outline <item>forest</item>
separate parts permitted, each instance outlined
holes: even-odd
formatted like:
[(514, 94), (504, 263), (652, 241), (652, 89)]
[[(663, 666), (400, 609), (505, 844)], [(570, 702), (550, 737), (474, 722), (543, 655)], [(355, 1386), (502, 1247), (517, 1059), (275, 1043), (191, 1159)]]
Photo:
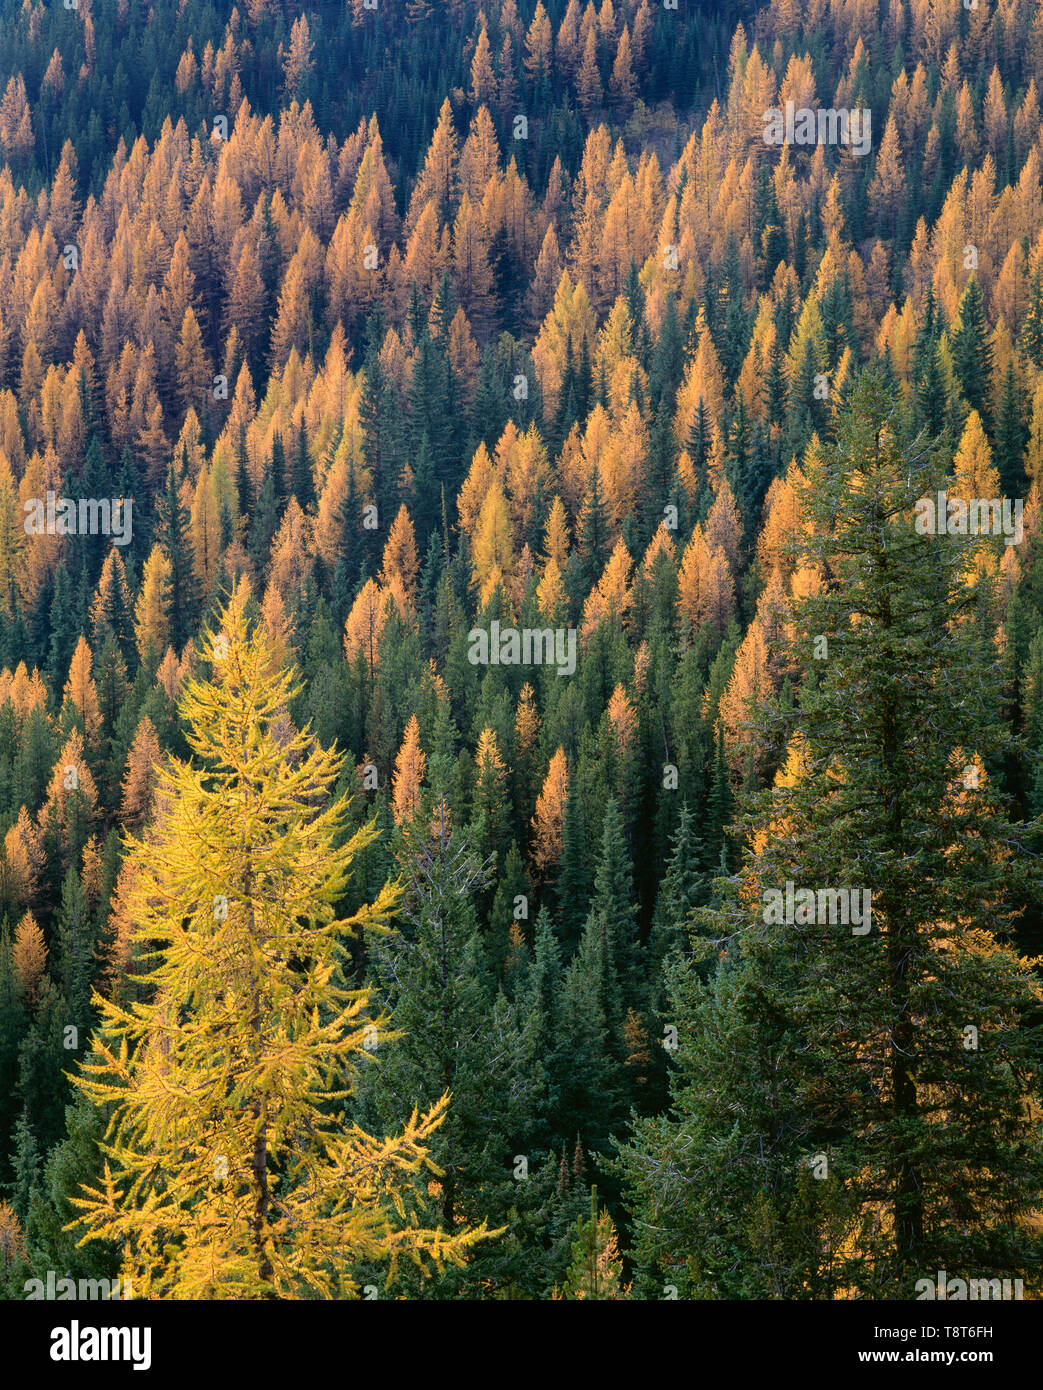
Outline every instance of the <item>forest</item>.
[(0, 0), (0, 1297), (171, 1300), (892, 1300), (1041, 1296), (1043, 1273), (1043, 8), (1033, 0), (542, 0)]

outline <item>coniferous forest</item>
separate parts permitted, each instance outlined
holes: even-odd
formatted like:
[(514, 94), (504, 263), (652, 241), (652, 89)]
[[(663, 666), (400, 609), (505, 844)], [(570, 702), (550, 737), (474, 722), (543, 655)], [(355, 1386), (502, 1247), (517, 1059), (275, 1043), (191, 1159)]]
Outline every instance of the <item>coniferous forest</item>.
[(1043, 5), (1023, 0), (0, 0), (0, 1292), (8, 1300), (117, 1296), (156, 1300), (1036, 1300), (1043, 1286)]

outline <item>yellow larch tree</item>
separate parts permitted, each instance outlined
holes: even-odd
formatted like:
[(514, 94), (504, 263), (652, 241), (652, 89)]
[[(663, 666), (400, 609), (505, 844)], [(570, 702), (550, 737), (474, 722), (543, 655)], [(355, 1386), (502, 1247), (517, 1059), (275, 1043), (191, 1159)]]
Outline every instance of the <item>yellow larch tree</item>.
[(704, 311), (700, 308), (696, 326), (698, 344), (696, 352), (689, 363), (678, 392), (674, 426), (677, 439), (683, 447), (689, 439), (701, 401), (708, 428), (720, 426), (723, 414), (725, 385), (723, 370), (706, 321)]
[(76, 844), (84, 841), (97, 808), (98, 798), (96, 785), (85, 756), (84, 744), (79, 728), (74, 728), (61, 751), (54, 767), (44, 803), (37, 816), (37, 834), (44, 835), (55, 829), (60, 834), (63, 856)]
[(417, 716), (413, 714), (406, 725), (402, 744), (396, 758), (392, 779), (392, 808), (395, 824), (401, 825), (412, 820), (420, 809), (421, 788), (426, 771), (427, 761), (426, 756), (420, 744), (420, 731)]
[(4, 849), (6, 861), (11, 874), (14, 891), (18, 902), (23, 905), (35, 900), (44, 861), (44, 857), (38, 834), (30, 818), (28, 810), (24, 804), (20, 809), (16, 823), (8, 829), (4, 838)]
[(491, 50), (486, 25), (482, 23), (470, 69), (472, 101), (478, 106), (494, 99), (496, 88), (496, 79), (491, 60)]
[(392, 604), (391, 598), (373, 579), (369, 579), (360, 591), (346, 620), (344, 646), (346, 661), (353, 667), (359, 655), (363, 657), (368, 674), (372, 678), (379, 663), (379, 651), (380, 641)]
[(559, 747), (551, 759), (545, 779), (537, 800), (535, 814), (532, 819), (533, 839), (532, 856), (537, 875), (544, 879), (558, 863), (561, 857), (563, 820), (567, 791), (567, 762), (564, 749)]
[(557, 494), (553, 498), (546, 523), (544, 541), (544, 553), (546, 558), (554, 560), (559, 570), (563, 570), (568, 563), (570, 546), (568, 522), (565, 505)]
[(135, 643), (141, 660), (157, 659), (166, 647), (170, 637), (170, 607), (172, 576), (170, 560), (162, 548), (156, 544), (145, 563), (141, 589), (135, 605)]
[(1032, 398), (1028, 440), (1024, 461), (1026, 473), (1031, 484), (1037, 487), (1043, 482), (1043, 374), (1041, 374), (1036, 383)]
[(645, 464), (648, 453), (648, 432), (637, 402), (632, 400), (617, 424), (612, 443), (605, 455), (602, 472), (606, 497), (617, 525), (621, 525), (627, 516), (633, 513), (642, 492)]
[(486, 496), (494, 478), (502, 479), (503, 470), (494, 464), (483, 441), (473, 455), (470, 467), (457, 497), (457, 508), (460, 526), (473, 543), (474, 531)]
[(289, 671), (275, 671), (263, 627), (248, 627), (246, 583), (241, 580), (220, 620), (220, 634), (206, 633), (204, 652), (212, 674), (185, 682), (179, 704), (194, 762), (171, 761), (160, 773), (160, 811), (147, 842), (129, 839), (131, 943), (148, 951), (145, 970), (134, 977), (146, 997), (129, 1008), (94, 994), (102, 1022), (75, 1082), (97, 1105), (109, 1108), (102, 1176), (74, 1200), (81, 1243), (97, 1239), (117, 1242), (137, 1297), (165, 1299), (354, 1298), (360, 1264), (409, 1258), (426, 1267), (462, 1263), (485, 1227), (449, 1235), (422, 1225), (415, 1175), (434, 1170), (424, 1146), (445, 1115), (445, 1095), (422, 1116), (415, 1109), (400, 1134), (369, 1135), (342, 1113), (374, 1010), (369, 991), (344, 988), (345, 936), (385, 928), (397, 902), (391, 884), (345, 922), (334, 915), (356, 858), (378, 835), (373, 821), (345, 840), (347, 798), (331, 798), (344, 759), (284, 720), (296, 691)]
[(204, 467), (196, 480), (190, 515), (194, 571), (199, 581), (203, 595), (210, 595), (217, 577), (221, 548), (221, 525), (218, 500), (209, 470)]
[(630, 605), (631, 597), (631, 588), (629, 583), (632, 560), (623, 539), (618, 539), (599, 581), (588, 597), (584, 606), (581, 632), (585, 636), (592, 632), (603, 619), (613, 617), (624, 623)]
[(586, 287), (581, 283), (573, 285), (567, 272), (563, 271), (557, 289), (553, 308), (542, 324), (533, 347), (532, 356), (543, 393), (545, 417), (551, 419), (556, 409), (565, 368), (567, 345), (571, 345), (574, 361), (579, 361), (584, 338), (593, 346), (595, 327), (595, 316)]
[(498, 482), (493, 481), (482, 504), (478, 518), (472, 545), (473, 583), (478, 590), (481, 603), (485, 602), (497, 582), (511, 579), (515, 566), (514, 537), (506, 498)]
[(546, 622), (554, 626), (560, 626), (568, 612), (568, 599), (561, 570), (554, 558), (548, 558), (536, 589), (536, 603), (538, 610)]
[(0, 1274), (6, 1276), (8, 1269), (15, 1261), (24, 1259), (27, 1252), (26, 1240), (18, 1216), (10, 1205), (5, 1201), (0, 1203)]
[(953, 494), (967, 501), (977, 498), (989, 499), (999, 496), (1000, 488), (999, 473), (993, 462), (992, 453), (985, 435), (981, 419), (977, 411), (973, 409), (968, 416), (954, 461), (955, 485), (952, 490)]
[(801, 524), (798, 491), (801, 474), (794, 463), (786, 474), (773, 480), (768, 490), (763, 507), (764, 520), (757, 539), (757, 558), (766, 574), (776, 567), (787, 577), (794, 567), (794, 545), (800, 533)]
[(771, 656), (761, 626), (756, 620), (748, 630), (738, 650), (731, 678), (720, 702), (719, 711), (730, 757), (735, 765), (746, 750), (751, 752), (758, 770), (762, 770), (768, 750), (762, 747), (753, 725), (752, 709), (777, 691)]
[(526, 36), (524, 65), (531, 78), (537, 81), (548, 76), (550, 71), (552, 47), (552, 28), (542, 1), (538, 0), (533, 20)]
[(92, 652), (85, 638), (81, 635), (73, 655), (68, 679), (64, 690), (63, 703), (67, 701), (73, 705), (82, 719), (88, 742), (93, 742), (97, 737), (100, 728), (101, 718), (97, 691), (92, 675)]
[(160, 747), (156, 730), (149, 716), (145, 715), (139, 724), (129, 751), (123, 780), (120, 819), (127, 828), (136, 832), (140, 830), (150, 810), (154, 790), (157, 782)]
[(905, 175), (896, 118), (891, 114), (888, 119), (876, 161), (873, 180), (869, 189), (870, 208), (877, 221), (877, 228), (888, 233), (892, 240), (903, 202), (905, 187)]
[(12, 959), (16, 973), (27, 998), (31, 1002), (35, 997), (38, 985), (45, 972), (48, 952), (42, 930), (31, 912), (26, 912), (18, 923), (15, 931)]
[(312, 567), (314, 523), (311, 517), (303, 511), (296, 497), (291, 497), (271, 547), (271, 564), (269, 572), (269, 582), (277, 588), (281, 594), (288, 596), (296, 590)]
[(716, 489), (714, 501), (705, 524), (706, 539), (710, 549), (720, 548), (725, 553), (734, 574), (738, 570), (743, 528), (741, 519), (730, 484), (722, 471)]
[(213, 367), (206, 353), (200, 329), (193, 309), (190, 305), (185, 312), (175, 353), (178, 389), (182, 404), (186, 410), (193, 408), (203, 415), (207, 412), (213, 381)]
[(451, 104), (447, 96), (439, 112), (438, 121), (421, 170), (412, 192), (406, 224), (406, 233), (413, 233), (425, 208), (431, 202), (438, 222), (443, 222), (449, 217), (458, 189), (458, 151)]
[(379, 581), (385, 587), (389, 586), (393, 578), (397, 577), (410, 604), (415, 604), (417, 577), (419, 570), (419, 558), (413, 524), (406, 506), (402, 504), (390, 528), (383, 553)]

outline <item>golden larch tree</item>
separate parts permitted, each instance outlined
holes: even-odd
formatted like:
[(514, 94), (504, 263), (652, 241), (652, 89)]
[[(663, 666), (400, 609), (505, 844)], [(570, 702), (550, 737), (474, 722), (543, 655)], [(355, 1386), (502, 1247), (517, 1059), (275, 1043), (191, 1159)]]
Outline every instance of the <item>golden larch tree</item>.
[(178, 704), (195, 762), (170, 761), (160, 772), (159, 811), (147, 842), (129, 839), (131, 940), (147, 952), (136, 981), (148, 997), (129, 1008), (94, 995), (102, 1022), (75, 1082), (95, 1103), (110, 1108), (102, 1177), (73, 1201), (79, 1213), (68, 1229), (119, 1244), (136, 1296), (148, 1298), (349, 1298), (359, 1296), (358, 1265), (407, 1257), (425, 1266), (462, 1263), (485, 1227), (450, 1235), (422, 1226), (414, 1175), (433, 1170), (424, 1143), (443, 1120), (447, 1096), (421, 1116), (415, 1109), (399, 1135), (370, 1136), (342, 1113), (375, 1007), (368, 991), (344, 988), (345, 938), (355, 930), (384, 930), (398, 900), (391, 884), (345, 922), (334, 917), (354, 860), (378, 835), (373, 821), (344, 841), (348, 798), (330, 799), (344, 759), (287, 722), (285, 712), (297, 692), (290, 670), (276, 671), (263, 624), (251, 629), (245, 616), (249, 587), (241, 580), (203, 650), (212, 675), (186, 681)]
[(533, 850), (533, 859), (538, 875), (544, 876), (559, 862), (562, 851), (562, 835), (564, 811), (567, 793), (567, 763), (564, 749), (559, 747), (551, 759), (542, 789), (537, 799), (535, 814), (532, 819), (532, 828), (534, 833)]
[(32, 1001), (35, 997), (39, 983), (45, 972), (48, 953), (42, 930), (31, 912), (26, 912), (19, 921), (15, 932), (12, 957), (15, 970), (27, 998)]
[(402, 744), (397, 755), (392, 778), (392, 807), (395, 823), (400, 825), (409, 821), (415, 816), (420, 808), (421, 787), (426, 772), (427, 758), (420, 744), (420, 732), (417, 717), (413, 714), (406, 725)]
[(373, 580), (368, 579), (355, 601), (346, 621), (344, 643), (345, 655), (349, 665), (353, 666), (361, 652), (368, 672), (371, 678), (379, 663), (379, 650), (380, 640), (392, 605), (390, 596)]
[(142, 661), (157, 659), (166, 647), (170, 636), (170, 611), (172, 572), (169, 558), (161, 547), (156, 544), (145, 563), (142, 584), (135, 606), (135, 642)]
[(136, 831), (140, 829), (149, 812), (157, 778), (157, 767), (160, 756), (160, 746), (155, 728), (150, 718), (146, 714), (138, 726), (128, 755), (122, 787), (122, 797), (120, 819), (127, 828)]
[(81, 635), (73, 656), (68, 679), (62, 699), (71, 703), (82, 718), (88, 742), (94, 742), (100, 729), (101, 719), (97, 690), (92, 675), (92, 652), (85, 638)]
[(397, 577), (410, 604), (415, 603), (417, 577), (419, 569), (419, 559), (414, 528), (406, 506), (402, 504), (390, 528), (382, 557), (382, 566), (379, 578), (382, 585), (389, 586), (392, 578)]

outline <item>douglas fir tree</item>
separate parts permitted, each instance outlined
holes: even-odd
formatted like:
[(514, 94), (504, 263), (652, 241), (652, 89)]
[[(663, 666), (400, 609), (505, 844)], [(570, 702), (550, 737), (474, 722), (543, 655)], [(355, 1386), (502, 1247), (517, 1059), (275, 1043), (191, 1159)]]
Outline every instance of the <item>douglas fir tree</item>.
[[(700, 914), (725, 959), (707, 986), (684, 960), (672, 966), (674, 1017), (679, 1034), (672, 1115), (642, 1121), (620, 1164), (635, 1199), (637, 1246), (645, 1265), (701, 1297), (914, 1297), (916, 1283), (942, 1270), (961, 1278), (1023, 1274), (1037, 1255), (1028, 1217), (1041, 1199), (1039, 1127), (1027, 1105), (1039, 1083), (1039, 1038), (1027, 1020), (1038, 994), (1029, 964), (1006, 941), (1039, 870), (1023, 849), (1029, 831), (1006, 820), (1001, 784), (1005, 737), (998, 715), (1000, 675), (989, 597), (975, 556), (990, 540), (918, 532), (916, 503), (946, 487), (943, 457), (921, 439), (903, 447), (898, 416), (881, 383), (868, 373), (857, 384), (830, 455), (807, 463), (800, 556), (820, 581), (793, 612), (795, 653), (807, 667), (816, 654), (817, 682), (805, 679), (786, 765), (745, 816), (748, 855), (720, 904)], [(762, 733), (780, 716), (761, 711)]]

